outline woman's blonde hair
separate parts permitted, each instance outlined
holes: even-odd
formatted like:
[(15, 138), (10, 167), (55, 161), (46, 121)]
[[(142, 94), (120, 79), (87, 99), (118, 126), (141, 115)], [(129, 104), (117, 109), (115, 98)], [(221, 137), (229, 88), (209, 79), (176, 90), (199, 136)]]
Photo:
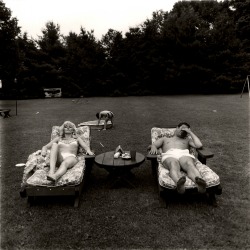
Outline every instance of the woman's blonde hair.
[(59, 130), (59, 134), (61, 138), (64, 137), (64, 129), (65, 125), (68, 125), (72, 127), (74, 131), (73, 132), (73, 136), (77, 135), (76, 134), (76, 128), (75, 124), (69, 121), (66, 121), (60, 126)]

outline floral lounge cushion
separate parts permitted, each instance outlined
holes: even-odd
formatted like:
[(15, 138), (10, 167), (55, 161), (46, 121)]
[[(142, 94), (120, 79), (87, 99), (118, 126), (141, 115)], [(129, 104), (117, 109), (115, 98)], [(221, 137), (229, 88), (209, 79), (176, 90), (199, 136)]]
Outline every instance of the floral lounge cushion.
[(55, 186), (74, 185), (78, 185), (82, 181), (84, 174), (85, 168), (86, 170), (85, 160), (84, 156), (80, 155), (77, 156), (78, 160), (77, 164), (75, 164), (72, 168), (67, 170), (67, 171), (63, 176), (58, 179), (56, 183), (47, 180), (47, 174), (49, 170), (49, 165), (50, 151), (48, 150), (45, 157), (41, 156), (41, 150), (38, 150), (30, 155), (26, 164), (23, 175), (22, 186), (28, 185), (37, 186)]
[[(207, 166), (203, 164), (199, 161), (196, 162), (196, 167), (199, 171), (202, 177), (206, 182), (207, 188), (215, 186), (220, 184), (220, 180), (218, 175)], [(158, 179), (160, 186), (171, 189), (175, 189), (176, 188), (176, 184), (175, 183), (169, 175), (169, 171), (165, 168), (163, 167), (161, 163), (159, 163), (158, 170)], [(187, 177), (185, 172), (181, 171), (181, 174), (186, 176), (185, 188), (188, 189), (197, 187), (196, 186), (196, 185), (191, 179)]]
[[(22, 182), (21, 186), (31, 185), (36, 186), (53, 186), (74, 185), (78, 185), (82, 180), (84, 175), (85, 167), (86, 169), (85, 163), (85, 159), (84, 157), (85, 151), (81, 146), (77, 155), (78, 163), (74, 167), (68, 170), (62, 177), (58, 179), (56, 183), (54, 184), (50, 181), (47, 180), (46, 176), (49, 169), (50, 155), (50, 150), (48, 150), (46, 155), (44, 158), (41, 154), (41, 150), (39, 150), (29, 155), (29, 156), (24, 169)], [(84, 126), (76, 129), (76, 136), (80, 136), (83, 141), (89, 146), (90, 144), (90, 130), (88, 126)], [(53, 126), (51, 136), (51, 140), (55, 138), (55, 137), (59, 135), (59, 126)]]
[(85, 162), (84, 158), (81, 158), (72, 168), (67, 170), (67, 172), (54, 183), (48, 180), (47, 179), (47, 175), (49, 168), (47, 166), (43, 168), (37, 169), (34, 173), (34, 174), (29, 177), (26, 182), (28, 185), (37, 186), (59, 186), (72, 185), (76, 185), (80, 184), (83, 178), (85, 169)]
[[(207, 188), (218, 185), (220, 184), (220, 180), (218, 175), (212, 170), (207, 166), (203, 164), (196, 158), (195, 161), (195, 165), (196, 167), (199, 171), (202, 177), (206, 182), (207, 186)], [(171, 189), (175, 189), (176, 188), (176, 184), (175, 183), (169, 175), (169, 171), (165, 168), (163, 166), (161, 162), (161, 158), (160, 154), (157, 158), (157, 159), (159, 163), (158, 168), (158, 179), (160, 186)], [(175, 128), (157, 128), (155, 127), (151, 129), (151, 137), (152, 143), (153, 143), (158, 139), (165, 136), (168, 137), (172, 137), (174, 134)], [(186, 176), (185, 188), (187, 189), (194, 188), (196, 187), (195, 183), (189, 178), (187, 177), (185, 172), (181, 170), (181, 174)], [(190, 153), (196, 156), (197, 156), (197, 152), (194, 148), (190, 148)]]

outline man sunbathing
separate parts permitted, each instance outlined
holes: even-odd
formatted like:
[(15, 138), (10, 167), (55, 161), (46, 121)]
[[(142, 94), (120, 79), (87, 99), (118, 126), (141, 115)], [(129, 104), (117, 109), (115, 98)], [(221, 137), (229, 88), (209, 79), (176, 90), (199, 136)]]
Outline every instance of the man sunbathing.
[(157, 154), (157, 149), (162, 147), (162, 157), (161, 161), (164, 167), (169, 170), (169, 174), (177, 186), (177, 192), (181, 194), (185, 193), (185, 187), (186, 177), (181, 175), (181, 169), (185, 171), (187, 175), (197, 186), (198, 192), (202, 193), (206, 193), (206, 182), (202, 178), (199, 172), (195, 166), (194, 161), (195, 157), (189, 153), (189, 147), (200, 148), (203, 146), (199, 138), (192, 132), (188, 123), (182, 122), (177, 126), (173, 137), (169, 138), (165, 137), (160, 138), (156, 142), (152, 144), (150, 152), (152, 154)]
[[(54, 139), (42, 148), (42, 153), (41, 151), (42, 156), (45, 156), (48, 149), (51, 149), (50, 156), (50, 167), (49, 172), (46, 178), (54, 182), (61, 176), (66, 173), (67, 169), (72, 168), (78, 161), (76, 156), (78, 151), (79, 146), (83, 147), (90, 156), (94, 154), (90, 149), (84, 142), (80, 137), (76, 137), (75, 134), (76, 127), (73, 123), (69, 121), (65, 121), (60, 128), (60, 135)], [(56, 172), (55, 170), (56, 166), (60, 166)]]
[(102, 130), (106, 130), (108, 120), (109, 122), (110, 120), (113, 127), (113, 121), (114, 115), (111, 111), (105, 110), (103, 111), (102, 111), (96, 114), (96, 116), (98, 119), (98, 126), (100, 122), (100, 120), (104, 120), (104, 129)]

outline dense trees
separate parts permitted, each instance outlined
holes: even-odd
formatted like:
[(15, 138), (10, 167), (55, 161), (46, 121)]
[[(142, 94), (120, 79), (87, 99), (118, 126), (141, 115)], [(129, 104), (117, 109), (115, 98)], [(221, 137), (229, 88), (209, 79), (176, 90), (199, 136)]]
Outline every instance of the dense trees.
[[(0, 93), (2, 98), (7, 98), (14, 95), (17, 86), (20, 98), (33, 98), (44, 97), (43, 88), (61, 87), (64, 97), (91, 96), (106, 95), (110, 96), (188, 93), (227, 93), (240, 92), (246, 77), (250, 72), (250, 43), (249, 39), (250, 27), (250, 19), (249, 14), (250, 2), (246, 0), (226, 0), (222, 2), (212, 1), (178, 1), (170, 12), (156, 11), (152, 13), (152, 18), (144, 21), (141, 25), (132, 28), (123, 36), (122, 32), (111, 29), (104, 35), (100, 41), (95, 38), (94, 31), (87, 31), (81, 27), (79, 34), (70, 32), (67, 36), (60, 35), (60, 26), (50, 21), (46, 23), (41, 36), (36, 40), (28, 39), (28, 34), (21, 34), (17, 19), (11, 17), (11, 11), (5, 7), (4, 3), (0, 0), (0, 78), (3, 82), (3, 88)], [(18, 78), (18, 86), (14, 84), (14, 78)]]
[(18, 27), (18, 22), (16, 18), (11, 18), (11, 11), (7, 8), (6, 8), (4, 3), (0, 0), (0, 78), (4, 84), (4, 82), (8, 82), (8, 85), (4, 85), (3, 88), (5, 88), (6, 92), (15, 91), (14, 77), (18, 74), (19, 66), (20, 68), (19, 61), (19, 55), (17, 41), (17, 37), (20, 32), (20, 27)]

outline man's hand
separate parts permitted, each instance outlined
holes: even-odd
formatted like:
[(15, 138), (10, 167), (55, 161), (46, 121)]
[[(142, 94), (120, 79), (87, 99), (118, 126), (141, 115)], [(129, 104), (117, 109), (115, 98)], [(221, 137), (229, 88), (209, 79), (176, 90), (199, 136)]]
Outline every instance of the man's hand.
[(151, 146), (151, 149), (149, 153), (152, 154), (157, 154), (158, 152), (156, 147), (153, 143)]

